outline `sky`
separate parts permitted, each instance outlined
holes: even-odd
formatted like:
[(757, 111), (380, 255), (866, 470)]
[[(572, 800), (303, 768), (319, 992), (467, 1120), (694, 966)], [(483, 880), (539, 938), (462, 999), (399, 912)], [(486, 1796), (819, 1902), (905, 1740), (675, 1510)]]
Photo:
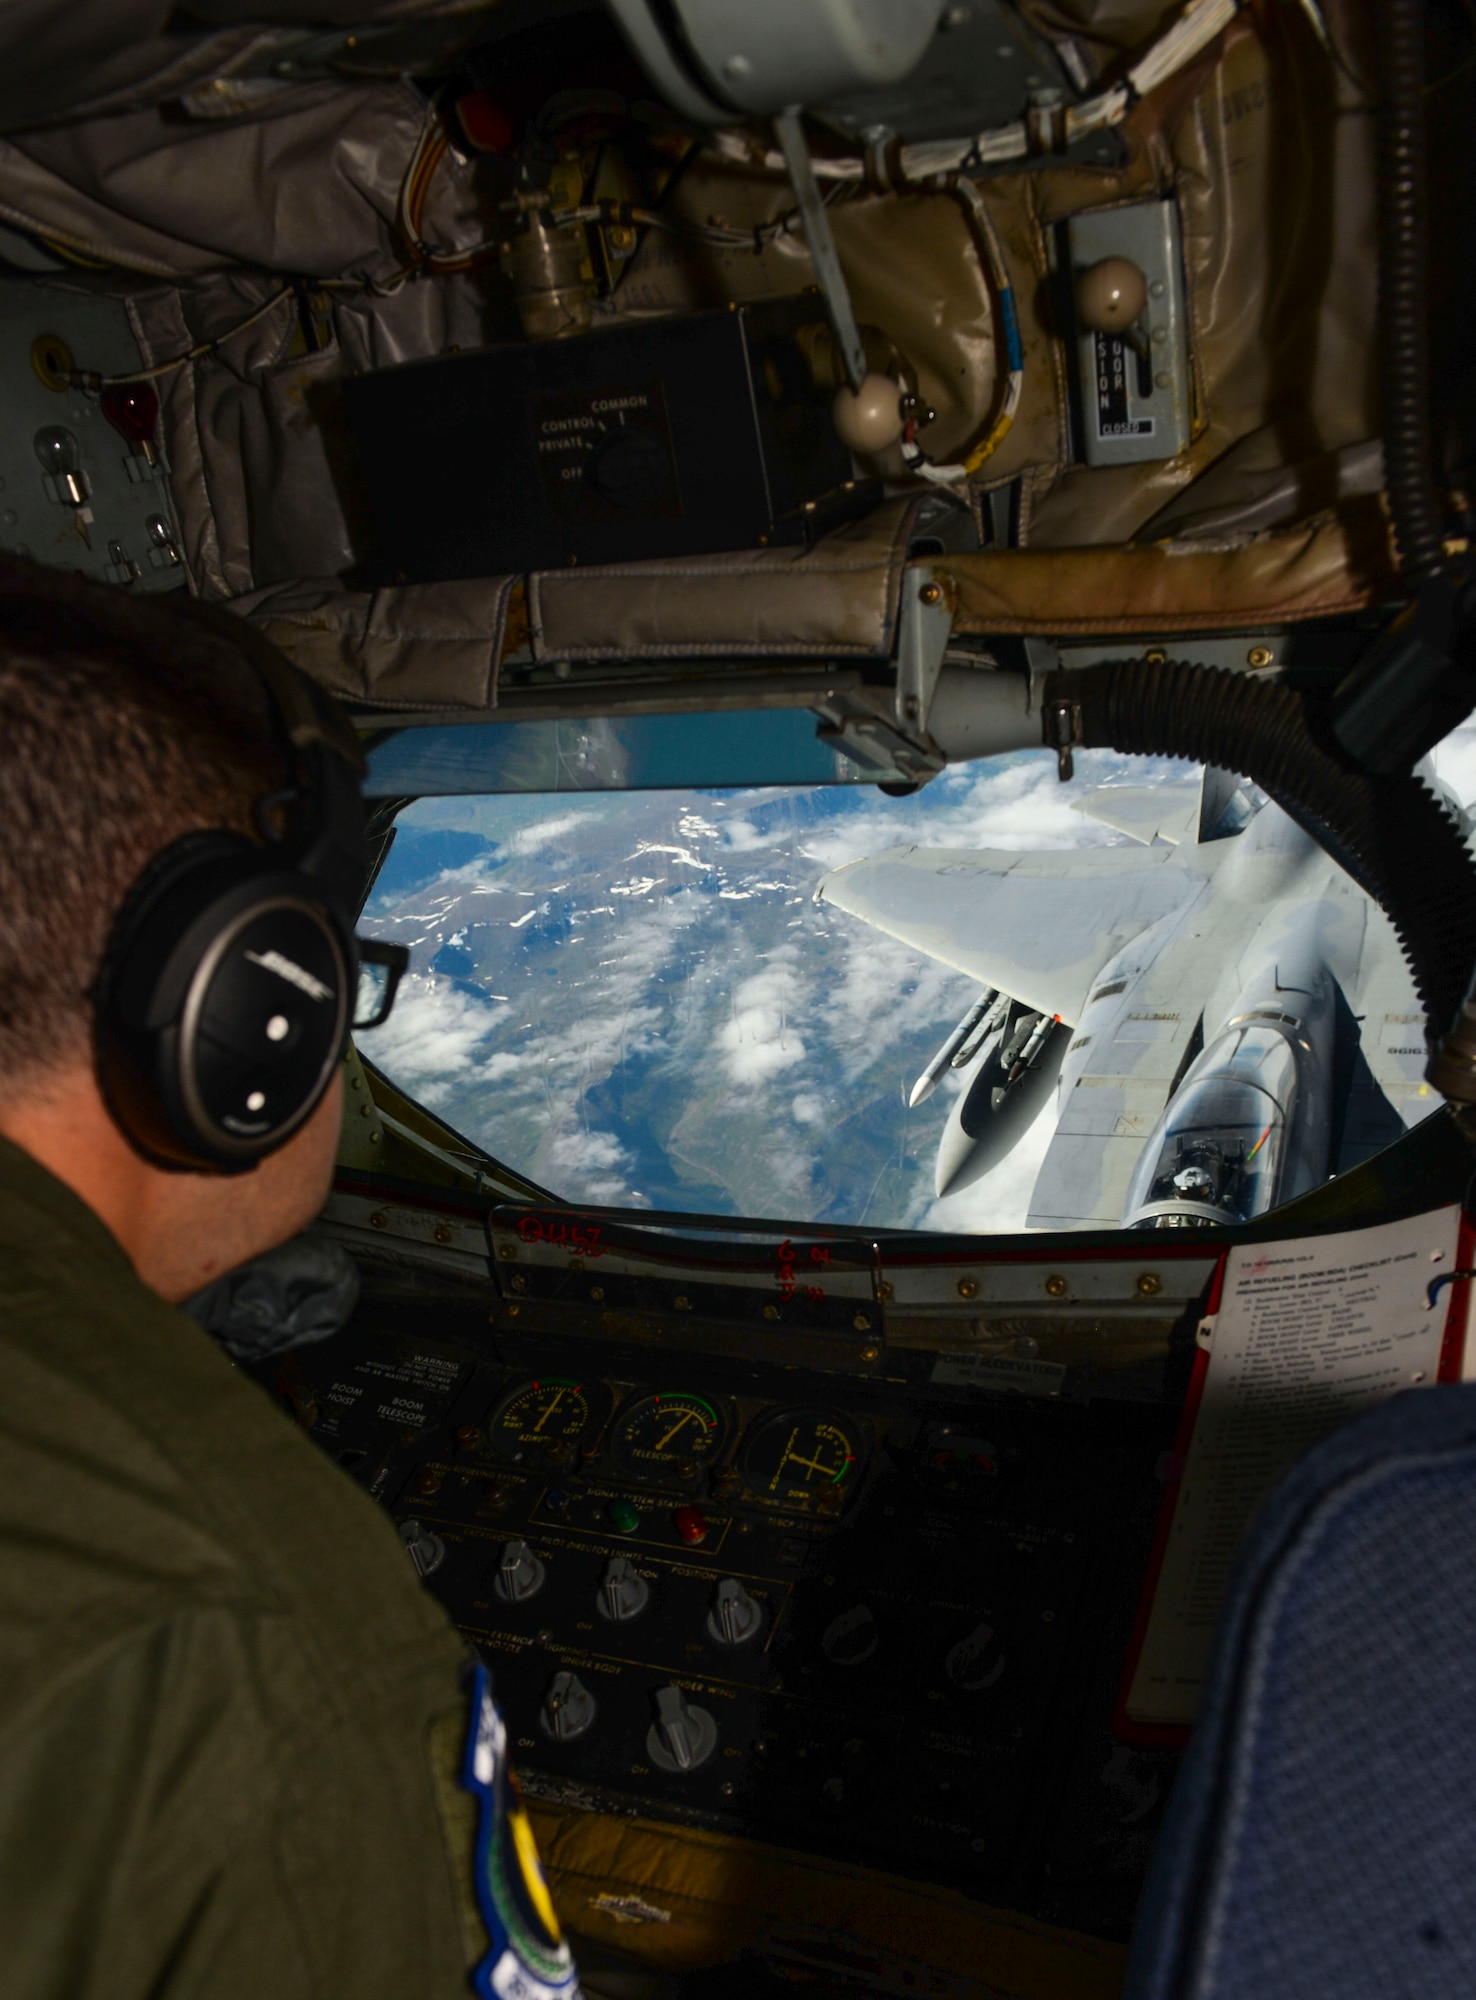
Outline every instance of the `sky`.
[[(954, 766), (913, 797), (895, 801), (864, 785), (793, 791), (527, 795), (421, 801), (412, 807), (364, 928), (411, 944), (413, 966), (390, 1024), (363, 1039), (364, 1052), (454, 1125), (531, 1178), (574, 1200), (960, 1231), (1019, 1231), (1056, 1117), (1054, 1098), (999, 1168), (941, 1201), (933, 1195), (933, 1157), (956, 1077), (915, 1113), (905, 1107), (912, 1080), (978, 991), (971, 981), (811, 897), (818, 880), (843, 863), (900, 846), (1044, 850), (1121, 844), (1123, 837), (1072, 808), (1102, 783), (1184, 783), (1192, 767), (1098, 752), (1079, 757), (1076, 781), (1062, 786), (1049, 756), (1029, 754)], [(1476, 724), (1459, 730), (1435, 755), (1435, 772), (1464, 804), (1476, 797)]]

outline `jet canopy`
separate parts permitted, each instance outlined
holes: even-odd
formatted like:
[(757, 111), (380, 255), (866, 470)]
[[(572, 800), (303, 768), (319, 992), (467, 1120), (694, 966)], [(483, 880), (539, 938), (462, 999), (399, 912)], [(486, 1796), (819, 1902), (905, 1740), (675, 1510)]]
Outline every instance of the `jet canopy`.
[(1123, 1222), (1130, 1227), (1192, 1227), (1208, 1222), (1235, 1225), (1267, 1211), (1282, 1199), (1288, 1125), (1296, 1106), (1297, 1056), (1288, 1038), (1268, 1023), (1235, 1025), (1201, 1056), (1168, 1107), (1158, 1132), (1145, 1148), (1128, 1190)]

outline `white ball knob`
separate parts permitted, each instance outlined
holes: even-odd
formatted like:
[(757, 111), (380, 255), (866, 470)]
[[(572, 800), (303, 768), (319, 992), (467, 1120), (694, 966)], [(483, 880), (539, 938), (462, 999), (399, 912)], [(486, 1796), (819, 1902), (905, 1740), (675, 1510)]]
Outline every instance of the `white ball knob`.
[(1083, 323), (1092, 331), (1118, 336), (1139, 319), (1147, 303), (1147, 281), (1141, 269), (1127, 258), (1112, 255), (1095, 263), (1080, 275), (1076, 287), (1077, 309)]
[(874, 371), (864, 377), (858, 391), (843, 385), (836, 393), (833, 404), (833, 420), (837, 434), (848, 448), (861, 455), (874, 455), (884, 450), (901, 436), (904, 424), (900, 406), (901, 392), (896, 381), (889, 375)]

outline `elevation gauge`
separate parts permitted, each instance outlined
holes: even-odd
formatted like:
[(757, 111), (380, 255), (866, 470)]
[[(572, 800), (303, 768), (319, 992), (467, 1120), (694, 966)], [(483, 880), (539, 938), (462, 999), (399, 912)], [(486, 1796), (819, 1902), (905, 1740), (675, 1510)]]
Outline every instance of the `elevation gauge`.
[(864, 1458), (864, 1445), (854, 1421), (837, 1413), (816, 1408), (777, 1411), (756, 1421), (742, 1448), (741, 1469), (747, 1487), (755, 1495), (787, 1508), (834, 1508)]

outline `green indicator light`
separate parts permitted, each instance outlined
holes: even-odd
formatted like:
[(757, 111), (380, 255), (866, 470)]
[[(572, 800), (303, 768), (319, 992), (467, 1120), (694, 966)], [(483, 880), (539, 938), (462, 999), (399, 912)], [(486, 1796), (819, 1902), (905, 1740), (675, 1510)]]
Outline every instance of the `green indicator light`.
[(617, 1499), (609, 1504), (608, 1515), (611, 1524), (619, 1534), (632, 1534), (640, 1524), (640, 1513), (633, 1503), (625, 1499)]

